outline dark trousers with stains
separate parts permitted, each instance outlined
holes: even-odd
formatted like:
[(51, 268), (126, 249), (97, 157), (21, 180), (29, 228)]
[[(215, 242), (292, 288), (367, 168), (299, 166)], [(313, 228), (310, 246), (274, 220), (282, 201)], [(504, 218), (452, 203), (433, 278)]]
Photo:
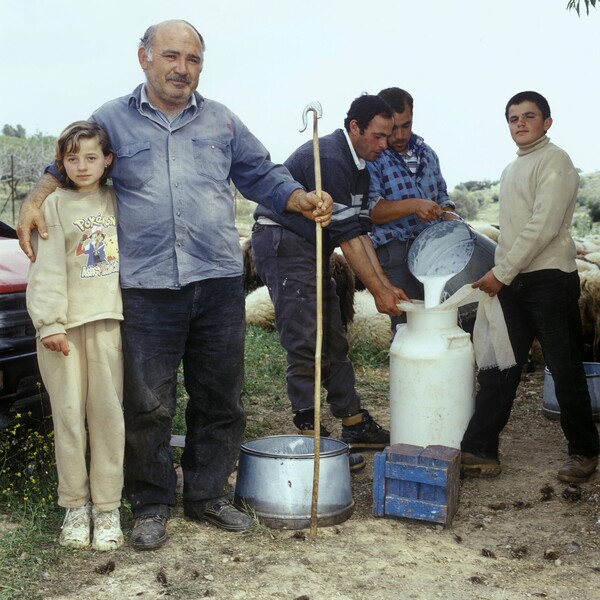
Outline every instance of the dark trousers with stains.
[(582, 344), (581, 323), (578, 302), (580, 286), (577, 272), (567, 273), (552, 269), (519, 274), (509, 286), (504, 286), (498, 295), (503, 311), (517, 365), (507, 370), (489, 369), (480, 371), (478, 375), (479, 389), (476, 396), (475, 411), (460, 446), (463, 451), (490, 458), (497, 458), (500, 433), (508, 421), (525, 362), (533, 340), (537, 337), (542, 349), (546, 365), (554, 379), (556, 397), (560, 408), (560, 423), (568, 443), (569, 455), (597, 456), (599, 450), (598, 431), (593, 421), (591, 403), (582, 361)]
[[(314, 407), (315, 356), (317, 320), (316, 315), (316, 256), (315, 245), (289, 230), (279, 226), (256, 224), (252, 236), (252, 250), (256, 271), (267, 287), (274, 305), (276, 325), (281, 344), (287, 353), (287, 391), (294, 412)], [(327, 392), (327, 401), (334, 416), (340, 418), (358, 413), (360, 409), (360, 398), (355, 389), (355, 376), (353, 366), (348, 356), (348, 342), (343, 326), (336, 284), (330, 273), (329, 256), (323, 258), (323, 335), (322, 358), (322, 383)]]
[(148, 506), (156, 507), (151, 512), (164, 512), (175, 503), (176, 474), (173, 465), (170, 441), (177, 400), (178, 368), (183, 362), (183, 383), (189, 397), (186, 410), (186, 441), (182, 459), (184, 482), (184, 502), (201, 502), (223, 496), (229, 491), (227, 481), (237, 459), (245, 424), (245, 415), (241, 402), (245, 328), (243, 283), (241, 277), (204, 280), (188, 285), (179, 290), (123, 289), (124, 317), (122, 328), (124, 363), (124, 405), (126, 438), (125, 457), (125, 490), (135, 515), (144, 514)]

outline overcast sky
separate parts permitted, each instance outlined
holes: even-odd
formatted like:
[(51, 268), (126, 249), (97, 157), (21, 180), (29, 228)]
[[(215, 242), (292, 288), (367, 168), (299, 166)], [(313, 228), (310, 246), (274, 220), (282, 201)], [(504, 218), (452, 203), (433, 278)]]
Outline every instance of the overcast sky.
[(71, 0), (0, 0), (0, 124), (22, 125), (30, 136), (37, 132), (56, 135), (71, 121), (89, 116), (94, 109), (109, 99), (129, 93), (144, 77), (137, 60), (137, 42), (148, 25), (170, 18), (183, 18), (193, 23), (204, 36), (208, 48), (198, 90), (205, 96), (223, 102), (236, 112), (272, 153), (274, 160), (282, 161), (311, 135), (310, 130), (300, 134), (303, 108), (315, 99), (324, 107), (318, 130), (322, 135), (341, 127), (350, 102), (363, 92), (376, 93), (384, 87), (397, 86), (407, 89), (415, 98), (414, 129), (437, 151), (449, 187), (470, 179), (498, 179), (502, 169), (515, 155), (503, 115), (507, 98), (520, 91), (532, 88), (548, 97), (555, 122), (549, 136), (569, 153), (582, 172), (600, 171), (600, 121), (597, 116), (600, 87), (598, 72), (600, 10), (592, 9), (590, 17), (566, 10), (567, 0), (239, 0), (103, 0), (89, 3)]

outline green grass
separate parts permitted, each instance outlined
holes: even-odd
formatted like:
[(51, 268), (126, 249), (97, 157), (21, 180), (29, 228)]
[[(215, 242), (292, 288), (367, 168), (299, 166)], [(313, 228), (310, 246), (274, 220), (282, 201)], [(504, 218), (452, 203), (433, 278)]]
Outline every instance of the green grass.
[(349, 354), (356, 370), (362, 370), (366, 372), (371, 369), (376, 369), (382, 367), (387, 367), (389, 359), (388, 351), (374, 347), (372, 343), (368, 341), (356, 340), (351, 348)]
[(54, 453), (53, 433), (45, 422), (35, 425), (18, 418), (11, 426), (3, 430), (0, 439), (0, 540), (0, 599), (37, 599), (36, 586), (44, 572), (56, 564), (64, 550), (58, 547), (55, 540), (64, 511), (56, 506), (56, 475)]
[(234, 200), (235, 204), (234, 208), (235, 210), (235, 216), (236, 226), (241, 236), (246, 237), (250, 235), (254, 220), (252, 215), (257, 203), (245, 199), (236, 192)]
[(246, 332), (245, 375), (242, 398), (247, 416), (245, 439), (251, 439), (281, 433), (281, 418), (274, 418), (274, 415), (286, 415), (282, 420), (291, 422), (291, 413), (287, 396), (285, 378), (286, 368), (285, 353), (279, 342), (276, 331), (268, 331), (249, 324)]
[(55, 508), (35, 506), (29, 504), (26, 510), (17, 510), (11, 513), (10, 522), (6, 517), (1, 529), (8, 528), (0, 534), (0, 600), (33, 600), (42, 597), (37, 590), (39, 581), (44, 578), (45, 573), (67, 558), (69, 552), (55, 543), (62, 519), (62, 511)]
[(284, 383), (286, 370), (286, 364), (284, 351), (280, 344), (276, 331), (268, 331), (253, 325), (248, 325), (246, 332), (245, 380), (243, 390), (243, 396), (250, 399), (263, 398), (275, 398), (286, 392)]

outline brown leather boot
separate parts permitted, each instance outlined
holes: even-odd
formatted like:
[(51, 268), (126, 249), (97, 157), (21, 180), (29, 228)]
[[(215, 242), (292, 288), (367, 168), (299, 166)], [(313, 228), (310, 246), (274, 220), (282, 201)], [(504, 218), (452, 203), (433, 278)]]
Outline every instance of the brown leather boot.
[(461, 452), (461, 473), (466, 476), (484, 478), (489, 478), (498, 476), (502, 470), (500, 461), (498, 459), (479, 456), (468, 452)]
[(596, 469), (598, 462), (598, 456), (588, 457), (580, 455), (571, 455), (559, 470), (558, 473), (558, 479), (565, 482), (573, 482), (577, 483), (584, 482), (593, 474)]

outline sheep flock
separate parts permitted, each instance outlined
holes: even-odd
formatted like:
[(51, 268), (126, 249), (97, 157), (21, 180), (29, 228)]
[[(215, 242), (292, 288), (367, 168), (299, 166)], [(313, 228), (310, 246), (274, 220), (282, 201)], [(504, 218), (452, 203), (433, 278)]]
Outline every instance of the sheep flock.
[[(341, 253), (335, 252), (332, 257), (331, 270), (336, 282), (343, 320), (351, 347), (358, 339), (373, 345), (379, 349), (388, 350), (391, 339), (390, 322), (388, 317), (377, 312), (373, 297), (356, 279)], [(584, 361), (600, 361), (600, 235), (590, 235), (583, 238), (574, 238), (576, 249), (576, 263), (580, 279), (581, 291), (579, 302), (584, 338)], [(246, 319), (247, 323), (274, 330), (274, 310), (267, 290), (254, 271), (251, 253), (250, 238), (244, 238), (240, 241), (244, 258), (244, 275), (246, 294)], [(473, 228), (478, 234), (485, 235), (494, 241), (498, 239), (499, 231), (497, 226), (488, 224), (473, 224)], [(543, 359), (538, 358), (535, 364), (543, 364)]]

